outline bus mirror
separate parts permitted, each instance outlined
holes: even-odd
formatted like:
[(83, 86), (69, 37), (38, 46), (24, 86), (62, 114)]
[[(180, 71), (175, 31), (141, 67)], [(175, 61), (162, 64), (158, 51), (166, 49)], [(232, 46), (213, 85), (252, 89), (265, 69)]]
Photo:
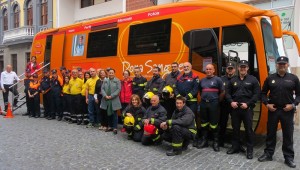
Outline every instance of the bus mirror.
[(297, 47), (298, 51), (298, 55), (300, 56), (300, 42), (298, 37), (297, 34), (294, 33), (294, 32), (286, 30), (283, 30), (283, 35), (292, 36)]
[(283, 33), (282, 32), (281, 24), (280, 19), (278, 15), (276, 15), (271, 17), (270, 17), (272, 24), (272, 31), (275, 38), (282, 38)]

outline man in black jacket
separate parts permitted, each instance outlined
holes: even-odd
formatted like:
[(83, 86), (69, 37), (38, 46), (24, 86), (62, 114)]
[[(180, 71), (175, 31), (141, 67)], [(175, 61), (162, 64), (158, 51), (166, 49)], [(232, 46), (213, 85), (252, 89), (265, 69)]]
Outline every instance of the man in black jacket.
[(253, 76), (247, 74), (249, 68), (247, 60), (240, 60), (238, 69), (239, 71), (239, 75), (231, 79), (226, 90), (226, 99), (230, 104), (232, 108), (232, 117), (231, 115), (232, 121), (233, 133), (232, 146), (227, 152), (227, 154), (232, 154), (240, 152), (240, 130), (241, 122), (243, 122), (245, 128), (247, 147), (247, 151), (246, 155), (247, 159), (252, 159), (253, 157), (254, 134), (252, 126), (253, 120), (253, 109), (255, 106), (255, 104), (259, 98), (260, 92), (260, 86), (258, 80)]
[(271, 161), (273, 155), (275, 151), (276, 143), (276, 137), (277, 129), (279, 121), (280, 121), (282, 129), (283, 138), (283, 142), (282, 149), (285, 160), (286, 165), (292, 168), (296, 168), (296, 164), (294, 162), (293, 136), (294, 126), (294, 114), (296, 107), (300, 101), (300, 85), (299, 78), (295, 75), (287, 72), (289, 66), (287, 57), (278, 57), (276, 66), (277, 68), (277, 73), (272, 74), (268, 76), (264, 83), (262, 90), (262, 101), (268, 109), (267, 137), (266, 140), (266, 147), (263, 155), (258, 158), (258, 161), (262, 162), (267, 161)]
[(172, 144), (172, 150), (171, 150), (167, 152), (167, 156), (173, 156), (178, 155), (182, 153), (182, 150), (187, 150), (187, 148), (189, 144), (189, 140), (195, 138), (197, 132), (196, 129), (195, 117), (193, 112), (190, 108), (185, 105), (186, 101), (185, 97), (180, 96), (176, 98), (176, 109), (173, 114), (171, 119), (167, 120), (166, 122), (162, 122), (160, 125), (161, 129), (166, 130), (164, 134), (163, 133), (163, 137), (166, 141), (170, 141)]

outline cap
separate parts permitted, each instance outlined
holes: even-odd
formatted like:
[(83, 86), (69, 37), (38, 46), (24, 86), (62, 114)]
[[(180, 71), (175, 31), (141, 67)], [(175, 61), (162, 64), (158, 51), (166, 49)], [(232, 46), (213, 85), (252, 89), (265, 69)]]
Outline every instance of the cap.
[(65, 74), (69, 74), (70, 72), (71, 71), (67, 70), (66, 69)]
[(227, 69), (229, 67), (233, 67), (234, 69), (235, 65), (235, 64), (231, 62), (228, 62), (227, 65)]
[(60, 67), (60, 71), (65, 70), (66, 70), (66, 67), (62, 66)]
[(38, 74), (36, 73), (35, 73), (31, 76), (34, 78), (38, 78)]
[(248, 66), (248, 61), (246, 60), (240, 60), (239, 65), (240, 66)]
[(25, 71), (26, 73), (30, 73), (31, 71), (28, 67)]
[(107, 72), (111, 70), (111, 67), (107, 67), (106, 70)]
[(57, 71), (58, 70), (54, 69), (52, 70), (51, 71), (52, 75), (53, 74), (57, 73)]
[(48, 73), (50, 71), (48, 69), (44, 69), (43, 72), (44, 73)]
[(282, 56), (278, 58), (276, 59), (278, 60), (276, 60), (278, 64), (281, 63), (285, 64), (289, 62), (289, 59), (286, 57)]
[(80, 67), (77, 68), (78, 71), (82, 71), (82, 68)]

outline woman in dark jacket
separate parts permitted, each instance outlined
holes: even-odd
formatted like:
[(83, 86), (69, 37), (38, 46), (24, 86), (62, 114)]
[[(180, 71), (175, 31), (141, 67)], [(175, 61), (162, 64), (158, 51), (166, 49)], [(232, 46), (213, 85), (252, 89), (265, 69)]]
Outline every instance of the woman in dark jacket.
[[(144, 116), (146, 112), (146, 110), (142, 105), (142, 103), (139, 96), (135, 94), (134, 93), (131, 97), (130, 102), (127, 107), (123, 110), (122, 115), (124, 118), (125, 119), (127, 117), (134, 117), (134, 122), (133, 126), (126, 126), (128, 125), (124, 124), (125, 129), (128, 134), (128, 139), (132, 139), (137, 142), (140, 142), (143, 135), (143, 130), (141, 126), (140, 126), (142, 123), (142, 119)], [(124, 123), (126, 123), (125, 121)]]
[(101, 124), (99, 128), (99, 130), (106, 130), (108, 126), (108, 121), (107, 114), (105, 110), (100, 108), (102, 96), (101, 91), (101, 89), (103, 82), (107, 76), (107, 74), (105, 70), (101, 69), (99, 71), (99, 78), (96, 83), (95, 88), (95, 94), (94, 96), (96, 104), (97, 104), (96, 109), (97, 114), (96, 115), (96, 119), (95, 117), (96, 122)]

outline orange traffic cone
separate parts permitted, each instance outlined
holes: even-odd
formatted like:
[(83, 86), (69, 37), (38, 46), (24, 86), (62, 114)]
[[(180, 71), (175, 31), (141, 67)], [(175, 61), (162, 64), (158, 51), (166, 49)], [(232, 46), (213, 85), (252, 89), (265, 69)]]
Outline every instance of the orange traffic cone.
[(14, 117), (12, 113), (10, 103), (8, 103), (7, 113), (5, 117), (4, 115), (4, 118), (13, 118)]

